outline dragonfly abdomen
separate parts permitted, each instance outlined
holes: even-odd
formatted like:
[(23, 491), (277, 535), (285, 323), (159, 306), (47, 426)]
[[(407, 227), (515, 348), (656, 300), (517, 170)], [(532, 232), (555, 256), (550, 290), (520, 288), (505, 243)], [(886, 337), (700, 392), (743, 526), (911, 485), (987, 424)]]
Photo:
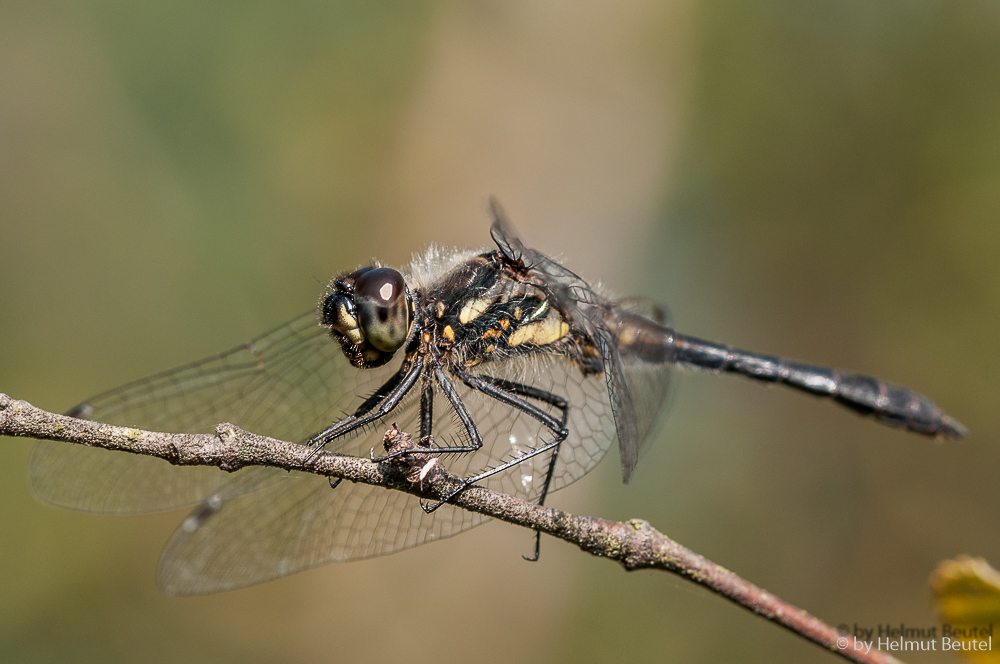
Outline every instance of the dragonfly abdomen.
[(674, 334), (675, 359), (679, 363), (710, 370), (739, 374), (759, 381), (783, 384), (818, 396), (830, 398), (859, 413), (872, 416), (885, 424), (927, 435), (951, 438), (964, 438), (968, 433), (965, 427), (942, 411), (929, 399), (911, 390), (871, 377), (831, 368), (802, 363), (742, 350), (682, 335)]

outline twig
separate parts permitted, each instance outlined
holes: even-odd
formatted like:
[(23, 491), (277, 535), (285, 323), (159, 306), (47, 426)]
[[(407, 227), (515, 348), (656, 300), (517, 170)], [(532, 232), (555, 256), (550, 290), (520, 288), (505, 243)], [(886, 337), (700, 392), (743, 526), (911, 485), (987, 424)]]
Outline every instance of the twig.
[[(460, 482), (424, 453), (398, 457), (393, 462), (379, 464), (353, 456), (325, 453), (313, 457), (311, 448), (250, 433), (226, 422), (217, 426), (215, 434), (180, 434), (152, 432), (77, 419), (41, 410), (0, 393), (0, 435), (53, 440), (158, 457), (177, 465), (208, 465), (231, 471), (258, 464), (317, 474), (405, 492), (431, 500), (447, 496)], [(618, 561), (626, 570), (662, 569), (679, 575), (755, 613), (848, 660), (874, 664), (899, 663), (894, 657), (876, 650), (855, 649), (853, 639), (837, 632), (834, 628), (686, 548), (655, 530), (646, 521), (634, 519), (624, 523), (574, 515), (480, 487), (471, 487), (451, 500), (456, 506), (563, 539), (592, 554)], [(387, 446), (415, 447), (408, 435), (393, 428), (386, 435)]]

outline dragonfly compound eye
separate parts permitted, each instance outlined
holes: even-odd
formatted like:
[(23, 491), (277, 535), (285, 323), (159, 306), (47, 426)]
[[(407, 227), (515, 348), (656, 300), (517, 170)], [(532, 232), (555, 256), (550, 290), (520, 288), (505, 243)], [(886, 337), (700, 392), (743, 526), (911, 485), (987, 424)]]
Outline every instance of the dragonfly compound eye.
[(390, 268), (375, 268), (364, 272), (356, 279), (354, 291), (354, 302), (362, 333), (366, 341), (375, 348), (386, 353), (392, 353), (399, 349), (405, 342), (411, 327), (410, 307), (403, 277), (398, 271)]

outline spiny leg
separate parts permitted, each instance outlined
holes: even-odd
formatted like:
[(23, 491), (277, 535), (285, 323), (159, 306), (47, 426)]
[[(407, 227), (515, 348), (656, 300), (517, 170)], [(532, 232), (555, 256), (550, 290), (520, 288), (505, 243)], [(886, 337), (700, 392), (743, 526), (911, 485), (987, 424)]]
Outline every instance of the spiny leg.
[[(475, 376), (459, 374), (467, 385), (496, 398), (497, 396), (483, 390), (477, 385), (469, 382), (483, 381), (500, 390), (521, 396), (532, 398), (551, 405), (560, 410), (562, 414), (560, 424), (564, 434), (558, 429), (551, 427), (549, 423), (542, 421), (556, 436), (555, 443), (545, 475), (542, 488), (537, 504), (544, 505), (554, 472), (562, 442), (568, 434), (566, 428), (569, 406), (565, 398), (547, 391), (531, 386), (486, 375)], [(540, 555), (540, 532), (536, 531), (534, 552), (531, 557), (522, 556), (526, 561), (537, 561)], [(523, 411), (534, 417), (533, 413)]]
[[(311, 461), (330, 440), (342, 436), (383, 417), (393, 410), (414, 385), (419, 377), (423, 368), (424, 358), (419, 355), (408, 367), (406, 362), (400, 370), (361, 405), (354, 415), (348, 416), (313, 436), (306, 444), (316, 446), (306, 461)], [(378, 403), (378, 407), (374, 408), (374, 403)]]
[[(418, 453), (452, 453), (457, 454), (477, 451), (483, 447), (482, 438), (468, 411), (454, 386), (441, 369), (440, 365), (435, 364), (434, 371), (435, 379), (464, 426), (470, 438), (470, 444), (449, 447), (411, 448), (401, 450), (371, 460), (378, 463), (400, 456)], [(421, 416), (421, 430), (425, 427), (424, 412)]]
[[(500, 398), (482, 389), (477, 385), (470, 383), (469, 380), (486, 382), (499, 390), (516, 395), (532, 398), (552, 406), (560, 410), (562, 415), (560, 422), (561, 429), (566, 429), (569, 406), (567, 401), (562, 397), (553, 393), (531, 386), (486, 375), (475, 376), (459, 374), (466, 384), (495, 398)], [(543, 505), (550, 485), (558, 452), (558, 448), (552, 456), (539, 499), (538, 504)], [(549, 422), (538, 420), (558, 436), (560, 432), (560, 428), (553, 428)], [(526, 413), (533, 417), (533, 413)]]
[[(424, 511), (430, 513), (451, 500), (457, 495), (475, 483), (491, 476), (505, 471), (529, 459), (558, 447), (566, 436), (565, 433), (560, 435), (554, 440), (517, 457), (469, 478), (462, 480), (460, 486), (445, 497), (429, 507), (422, 504)], [(522, 403), (530, 406), (526, 401)]]
[(420, 440), (425, 441), (429, 444), (431, 440), (433, 421), (433, 381), (425, 376), (422, 388), (420, 406)]
[[(427, 453), (433, 442), (433, 381), (425, 372), (422, 376), (422, 384), (419, 410), (420, 414), (420, 437), (418, 441), (418, 446), (409, 451)], [(391, 452), (386, 456), (375, 460), (373, 448), (370, 452), (370, 458), (374, 463), (401, 455), (396, 452)], [(386, 443), (388, 452), (388, 443)]]
[[(470, 375), (455, 369), (456, 374), (470, 387), (501, 402), (513, 407), (537, 420), (556, 434), (554, 440), (524, 454), (462, 481), (459, 487), (430, 507), (424, 506), (426, 512), (431, 512), (450, 500), (474, 483), (507, 470), (533, 457), (551, 450), (556, 450), (569, 433), (563, 422), (517, 395), (500, 388), (490, 379)], [(533, 392), (536, 388), (526, 388)]]
[(361, 403), (355, 410), (353, 417), (360, 417), (368, 413), (386, 398), (399, 384), (406, 376), (410, 368), (405, 361), (395, 373), (382, 385), (378, 388)]

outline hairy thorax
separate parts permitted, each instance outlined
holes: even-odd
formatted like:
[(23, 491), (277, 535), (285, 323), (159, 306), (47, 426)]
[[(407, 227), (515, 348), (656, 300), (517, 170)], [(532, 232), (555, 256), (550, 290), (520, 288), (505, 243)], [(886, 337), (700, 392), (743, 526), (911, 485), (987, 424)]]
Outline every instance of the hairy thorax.
[(456, 266), (425, 292), (419, 293), (422, 327), (426, 342), (434, 345), (439, 357), (450, 363), (466, 368), (512, 356), (543, 352), (564, 354), (577, 361), (582, 358), (584, 348), (593, 344), (583, 331), (576, 328), (570, 314), (560, 310), (557, 299), (535, 280), (506, 262), (496, 251), (472, 257)]

